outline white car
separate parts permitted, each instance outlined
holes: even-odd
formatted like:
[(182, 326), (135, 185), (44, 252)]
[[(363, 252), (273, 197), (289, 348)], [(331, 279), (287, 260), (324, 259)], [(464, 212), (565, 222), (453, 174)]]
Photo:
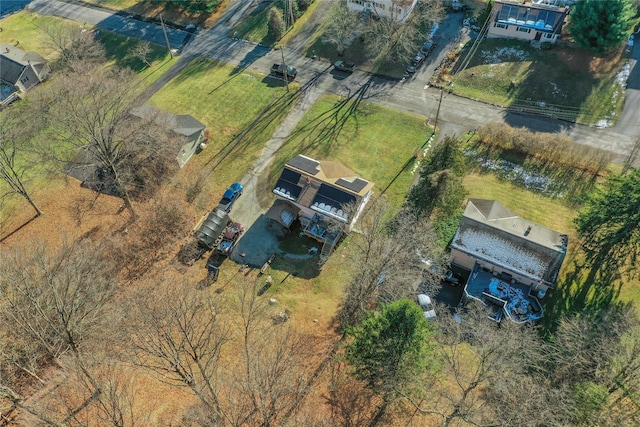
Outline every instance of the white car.
[(436, 313), (433, 307), (431, 300), (429, 296), (425, 294), (421, 294), (417, 296), (418, 303), (422, 309), (424, 314), (425, 318), (429, 320), (432, 320), (436, 318)]

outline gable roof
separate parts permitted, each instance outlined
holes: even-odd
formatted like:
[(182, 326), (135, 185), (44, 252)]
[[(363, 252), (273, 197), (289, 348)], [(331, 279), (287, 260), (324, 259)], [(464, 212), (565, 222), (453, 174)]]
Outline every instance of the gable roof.
[(26, 52), (14, 46), (6, 44), (0, 44), (0, 79), (11, 84), (16, 84), (27, 67), (32, 67), (38, 76), (42, 78), (41, 74), (47, 62), (44, 58), (35, 52)]
[(138, 117), (149, 120), (155, 120), (161, 125), (177, 133), (185, 136), (190, 139), (195, 135), (199, 136), (201, 131), (205, 129), (206, 126), (190, 115), (176, 115), (156, 108), (146, 104), (132, 109), (131, 113)]
[(495, 22), (522, 27), (531, 28), (541, 32), (554, 33), (560, 33), (563, 25), (566, 14), (566, 9), (551, 5), (532, 3), (513, 3), (506, 1), (496, 1), (494, 4), (495, 18)]
[(567, 250), (568, 236), (518, 216), (497, 201), (482, 199), (469, 199), (459, 228), (451, 246), (474, 257), (511, 270), (537, 281), (541, 281), (551, 286), (556, 278)]
[(353, 202), (359, 203), (371, 190), (374, 184), (358, 176), (352, 171), (340, 163), (332, 161), (319, 161), (303, 155), (297, 155), (286, 164), (273, 190), (276, 195), (294, 202), (300, 205), (334, 217), (342, 221), (346, 221), (349, 215), (341, 209), (346, 205)]

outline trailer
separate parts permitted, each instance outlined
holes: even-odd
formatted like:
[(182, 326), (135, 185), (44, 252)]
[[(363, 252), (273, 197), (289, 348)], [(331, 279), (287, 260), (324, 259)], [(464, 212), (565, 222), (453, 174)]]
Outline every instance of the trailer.
[(200, 247), (209, 250), (213, 249), (217, 246), (220, 237), (223, 231), (229, 224), (231, 222), (227, 212), (216, 207), (206, 218), (201, 225), (196, 233), (196, 238)]

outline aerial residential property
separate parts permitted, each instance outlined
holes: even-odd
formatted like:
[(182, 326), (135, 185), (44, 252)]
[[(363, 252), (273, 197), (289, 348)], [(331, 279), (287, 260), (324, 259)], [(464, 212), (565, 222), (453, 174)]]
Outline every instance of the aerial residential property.
[(349, 0), (347, 4), (348, 10), (352, 12), (360, 12), (377, 15), (377, 16), (392, 19), (399, 22), (405, 22), (417, 4), (417, 0), (379, 0), (375, 1), (371, 0)]
[(176, 159), (182, 168), (189, 160), (200, 148), (201, 144), (208, 140), (206, 126), (190, 115), (183, 114), (175, 115), (165, 111), (160, 110), (145, 104), (145, 105), (136, 108), (132, 112), (135, 116), (149, 120), (157, 121), (161, 125), (177, 134), (186, 138), (186, 141), (181, 146)]
[(42, 56), (35, 52), (26, 52), (14, 46), (3, 44), (0, 47), (0, 102), (5, 105), (16, 99), (20, 94), (24, 94), (33, 87), (46, 79), (51, 71), (47, 62)]
[(567, 251), (568, 236), (520, 217), (495, 200), (469, 199), (462, 220), (451, 245), (451, 264), (471, 272), (465, 288), (465, 297), (480, 300), (495, 308), (496, 321), (504, 315), (513, 321), (520, 323), (530, 322), (540, 319), (543, 313), (539, 299), (543, 298), (549, 289), (553, 288)]
[(564, 6), (560, 7), (552, 4), (512, 2), (508, 1), (496, 1), (493, 5), (492, 13), (487, 35), (488, 38), (510, 38), (555, 43), (561, 33), (568, 10)]
[(303, 155), (298, 155), (286, 164), (273, 190), (278, 199), (265, 216), (289, 228), (296, 218), (300, 221), (304, 234), (323, 243), (322, 253), (328, 255), (344, 230), (350, 231), (372, 194), (373, 183), (357, 176), (357, 174), (339, 163), (331, 161), (319, 161)]

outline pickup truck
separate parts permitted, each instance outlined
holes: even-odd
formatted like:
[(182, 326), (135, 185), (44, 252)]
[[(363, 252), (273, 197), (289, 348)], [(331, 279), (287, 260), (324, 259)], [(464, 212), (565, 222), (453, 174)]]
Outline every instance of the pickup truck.
[(355, 69), (355, 65), (353, 62), (343, 61), (341, 60), (334, 63), (334, 68), (339, 71), (350, 73), (352, 73)]
[[(271, 66), (270, 72), (274, 74), (284, 76), (285, 74), (285, 68), (284, 64), (283, 64), (276, 63)], [(297, 75), (297, 71), (294, 67), (290, 66), (286, 66), (286, 77), (289, 79), (295, 79), (296, 75)]]
[(216, 250), (220, 253), (227, 255), (231, 253), (244, 229), (242, 224), (235, 222), (233, 222), (226, 227), (218, 244)]

